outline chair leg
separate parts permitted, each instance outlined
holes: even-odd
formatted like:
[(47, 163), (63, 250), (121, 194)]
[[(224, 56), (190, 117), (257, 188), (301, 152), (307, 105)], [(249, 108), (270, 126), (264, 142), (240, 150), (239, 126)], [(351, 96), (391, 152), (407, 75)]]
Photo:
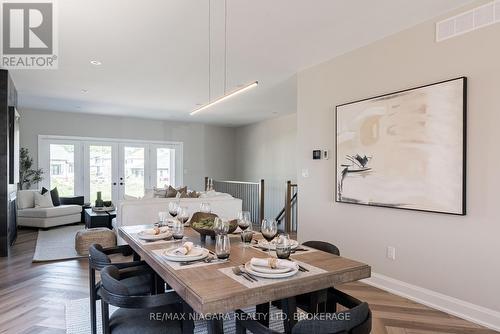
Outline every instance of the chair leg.
[(89, 266), (89, 277), (90, 299), (90, 314), (91, 330), (91, 334), (97, 334), (97, 329), (96, 308), (96, 286), (95, 269), (94, 269)]
[(109, 319), (109, 305), (101, 299), (101, 305), (102, 325), (102, 330), (103, 334), (110, 334)]
[(208, 334), (223, 334), (224, 332), (223, 328), (223, 324), (222, 320), (216, 319), (211, 319), (213, 320), (209, 320), (207, 324), (208, 326)]
[(236, 322), (235, 334), (246, 334), (246, 330), (237, 319)]

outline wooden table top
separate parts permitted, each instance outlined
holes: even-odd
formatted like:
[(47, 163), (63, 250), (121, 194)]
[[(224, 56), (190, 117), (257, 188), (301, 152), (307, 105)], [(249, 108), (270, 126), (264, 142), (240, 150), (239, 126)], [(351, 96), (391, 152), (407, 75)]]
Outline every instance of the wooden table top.
[[(316, 275), (289, 281), (276, 280), (273, 284), (250, 288), (243, 285), (218, 270), (221, 268), (238, 266), (254, 257), (266, 258), (267, 254), (251, 247), (243, 248), (239, 235), (231, 238), (231, 254), (228, 262), (196, 267), (188, 267), (176, 270), (166, 264), (163, 258), (152, 250), (163, 249), (173, 247), (174, 243), (152, 244), (143, 244), (136, 238), (136, 234), (143, 229), (152, 227), (148, 225), (139, 225), (137, 226), (124, 226), (119, 228), (119, 234), (154, 270), (171, 287), (198, 313), (207, 314), (223, 313), (268, 302), (319, 290), (325, 288), (370, 277), (371, 273), (371, 267), (359, 262), (320, 251), (303, 252), (294, 254), (293, 258), (326, 271)], [(191, 228), (185, 228), (185, 235), (188, 240), (200, 245), (200, 235)], [(204, 247), (210, 250), (214, 250), (215, 244), (208, 236)]]

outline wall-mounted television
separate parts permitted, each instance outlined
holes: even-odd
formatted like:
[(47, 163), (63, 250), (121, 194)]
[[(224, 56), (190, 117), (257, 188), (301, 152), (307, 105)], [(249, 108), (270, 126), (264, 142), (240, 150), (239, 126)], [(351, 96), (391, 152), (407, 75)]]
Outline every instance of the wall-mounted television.
[(20, 116), (15, 107), (10, 106), (9, 109), (9, 173), (9, 184), (17, 184), (19, 181), (19, 154), (20, 150), (19, 135), (19, 126)]

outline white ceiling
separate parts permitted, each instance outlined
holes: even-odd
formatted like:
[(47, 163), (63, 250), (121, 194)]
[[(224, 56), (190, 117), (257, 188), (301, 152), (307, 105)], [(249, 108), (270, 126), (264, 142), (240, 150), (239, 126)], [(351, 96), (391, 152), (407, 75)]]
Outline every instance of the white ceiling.
[[(228, 125), (242, 125), (283, 114), (294, 112), (296, 108), (296, 72), (414, 25), (470, 2), (470, 0), (300, 0), (227, 0), (228, 13), (227, 32), (227, 90), (258, 79), (259, 87), (190, 117), (189, 112), (208, 101), (208, 0), (59, 0), (59, 70), (17, 70), (11, 72), (19, 93), (19, 109), (27, 108), (201, 122)], [(223, 94), (223, 49), (224, 45), (223, 0), (212, 0), (212, 98)], [(101, 61), (103, 65), (96, 67), (88, 62), (94, 59)]]

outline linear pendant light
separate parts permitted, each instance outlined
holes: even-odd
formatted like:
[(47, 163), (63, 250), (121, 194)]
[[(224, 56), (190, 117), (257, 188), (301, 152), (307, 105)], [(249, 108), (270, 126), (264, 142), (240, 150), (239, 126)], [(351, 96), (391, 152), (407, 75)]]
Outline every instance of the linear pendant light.
[(208, 52), (208, 88), (209, 102), (193, 110), (190, 114), (192, 116), (221, 102), (246, 91), (257, 86), (259, 81), (252, 82), (228, 93), (226, 93), (227, 67), (227, 4), (227, 0), (224, 1), (224, 95), (219, 97), (212, 101), (211, 98), (211, 19), (210, 0), (208, 0), (208, 28), (209, 32), (208, 37), (208, 43), (209, 47)]
[(218, 98), (213, 101), (201, 106), (190, 113), (190, 115), (195, 115), (195, 114), (212, 106), (230, 98), (241, 93), (257, 86), (259, 81), (255, 81), (242, 87), (235, 90)]

